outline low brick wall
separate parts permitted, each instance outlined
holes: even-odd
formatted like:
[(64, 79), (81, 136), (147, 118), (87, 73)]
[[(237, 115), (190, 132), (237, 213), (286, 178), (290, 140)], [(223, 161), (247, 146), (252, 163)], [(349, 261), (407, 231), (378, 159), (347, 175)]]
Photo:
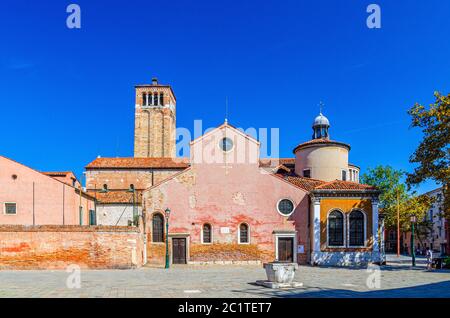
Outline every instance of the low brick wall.
[[(217, 243), (212, 244), (190, 244), (187, 253), (187, 263), (196, 265), (217, 264), (229, 265), (233, 264), (242, 265), (253, 265), (265, 262), (273, 261), (275, 256), (274, 253), (259, 249), (257, 245), (249, 244)], [(147, 242), (147, 259), (149, 265), (157, 265), (162, 266), (165, 262), (166, 248), (164, 243), (157, 243)], [(171, 243), (169, 243), (169, 253), (171, 253)]]
[(218, 263), (225, 262), (229, 263), (235, 261), (266, 261), (275, 259), (273, 253), (272, 253), (259, 249), (257, 245), (251, 244), (213, 243), (215, 244), (192, 244), (190, 251), (190, 262), (212, 262)]
[(98, 269), (124, 269), (141, 267), (143, 263), (143, 250), (144, 246), (143, 237), (139, 228), (133, 227), (113, 226), (9, 226), (1, 225), (0, 230), (0, 269), (64, 269), (73, 263), (81, 268)]

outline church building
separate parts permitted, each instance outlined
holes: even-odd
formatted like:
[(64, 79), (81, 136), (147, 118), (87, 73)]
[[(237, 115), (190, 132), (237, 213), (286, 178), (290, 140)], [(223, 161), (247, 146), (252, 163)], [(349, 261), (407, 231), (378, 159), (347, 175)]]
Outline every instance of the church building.
[(136, 85), (135, 122), (135, 155), (131, 158), (98, 158), (86, 166), (86, 185), (88, 192), (97, 199), (97, 224), (114, 225), (135, 224), (139, 214), (143, 216), (146, 241), (146, 257), (149, 264), (163, 264), (165, 257), (165, 240), (169, 240), (170, 262), (178, 264), (217, 263), (223, 264), (264, 262), (276, 260), (316, 265), (354, 265), (379, 262), (378, 189), (359, 183), (359, 167), (348, 162), (350, 145), (330, 139), (330, 123), (322, 113), (313, 121), (313, 138), (294, 147), (292, 158), (260, 158), (260, 142), (226, 122), (191, 142), (189, 158), (175, 158), (176, 98), (170, 85), (161, 85), (155, 78), (151, 85)]

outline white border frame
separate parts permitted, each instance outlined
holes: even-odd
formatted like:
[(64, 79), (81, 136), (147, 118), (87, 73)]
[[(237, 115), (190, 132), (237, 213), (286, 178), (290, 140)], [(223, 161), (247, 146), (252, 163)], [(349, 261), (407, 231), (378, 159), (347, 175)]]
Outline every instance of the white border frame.
[[(346, 244), (348, 248), (366, 248), (367, 246), (367, 216), (363, 209), (359, 208), (353, 208), (353, 209), (349, 211), (347, 218), (347, 224), (346, 229), (347, 234), (346, 236), (347, 244)], [(350, 236), (350, 214), (355, 211), (358, 211), (362, 213), (364, 218), (364, 222), (363, 227), (364, 225), (364, 245), (357, 245), (351, 246), (350, 243), (349, 234)]]
[[(337, 208), (333, 208), (327, 212), (326, 225), (326, 247), (331, 249), (335, 249), (346, 248), (347, 246), (347, 220), (346, 215), (341, 209)], [(329, 243), (329, 216), (332, 211), (337, 211), (341, 213), (343, 217), (343, 245), (337, 246), (330, 246)]]
[[(297, 239), (297, 233), (275, 233), (275, 258), (277, 262), (279, 259), (278, 251), (279, 253), (278, 244), (278, 239), (281, 238), (293, 238), (293, 261), (294, 263), (298, 263)], [(305, 253), (306, 255), (306, 250)]]
[[(3, 207), (3, 214), (9, 216), (13, 216), (18, 214), (18, 206), (17, 202), (4, 202)], [(6, 213), (6, 204), (15, 204), (16, 210), (15, 208), (15, 212), (14, 214)]]
[(174, 252), (173, 251), (173, 238), (177, 239), (175, 238), (185, 239), (186, 243), (185, 249), (186, 255), (186, 264), (175, 264), (176, 265), (189, 265), (190, 259), (190, 234), (188, 233), (172, 233), (174, 234), (169, 234), (169, 264), (172, 265), (174, 264), (173, 261)]
[[(235, 140), (232, 138), (228, 136), (225, 135), (220, 138), (218, 143), (217, 144), (217, 145), (219, 149), (222, 153), (227, 154), (233, 151), (235, 147)], [(226, 151), (225, 152), (222, 148), (222, 143), (223, 139), (228, 139), (232, 141), (232, 146), (230, 150)]]
[[(286, 197), (284, 197), (277, 201), (276, 207), (277, 211), (280, 215), (284, 217), (288, 217), (292, 215), (295, 211), (296, 207), (295, 201), (290, 198)], [(286, 200), (290, 201), (293, 205), (293, 210), (289, 214), (285, 214), (280, 211), (279, 209), (279, 205), (282, 200)]]
[[(245, 245), (251, 244), (251, 232), (250, 225), (246, 222), (243, 222), (239, 223), (237, 231), (238, 243), (238, 244)], [(241, 242), (240, 239), (240, 226), (243, 224), (247, 225), (248, 235), (247, 233), (248, 238), (248, 242)]]
[[(213, 244), (213, 227), (211, 223), (206, 222), (202, 224), (200, 235), (201, 244), (209, 245)], [(209, 225), (210, 226), (210, 230), (211, 242), (204, 242), (203, 237), (203, 230), (205, 225)]]

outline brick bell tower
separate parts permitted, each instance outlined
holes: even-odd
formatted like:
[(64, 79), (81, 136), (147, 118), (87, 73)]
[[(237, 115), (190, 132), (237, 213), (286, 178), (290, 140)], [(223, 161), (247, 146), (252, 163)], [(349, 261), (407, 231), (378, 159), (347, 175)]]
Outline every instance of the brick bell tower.
[(135, 114), (135, 129), (134, 152), (134, 157), (149, 157), (153, 158), (166, 157), (174, 158), (176, 155), (176, 147), (175, 143), (176, 135), (176, 98), (170, 85), (165, 85), (159, 84), (157, 78), (152, 78), (152, 84), (139, 85), (135, 86), (136, 97)]

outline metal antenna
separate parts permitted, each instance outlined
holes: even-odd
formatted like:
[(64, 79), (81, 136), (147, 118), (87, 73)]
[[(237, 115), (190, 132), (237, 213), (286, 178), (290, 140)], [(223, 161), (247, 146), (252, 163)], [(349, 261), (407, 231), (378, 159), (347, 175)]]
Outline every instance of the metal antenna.
[(225, 123), (228, 123), (228, 96), (226, 96), (225, 107)]

